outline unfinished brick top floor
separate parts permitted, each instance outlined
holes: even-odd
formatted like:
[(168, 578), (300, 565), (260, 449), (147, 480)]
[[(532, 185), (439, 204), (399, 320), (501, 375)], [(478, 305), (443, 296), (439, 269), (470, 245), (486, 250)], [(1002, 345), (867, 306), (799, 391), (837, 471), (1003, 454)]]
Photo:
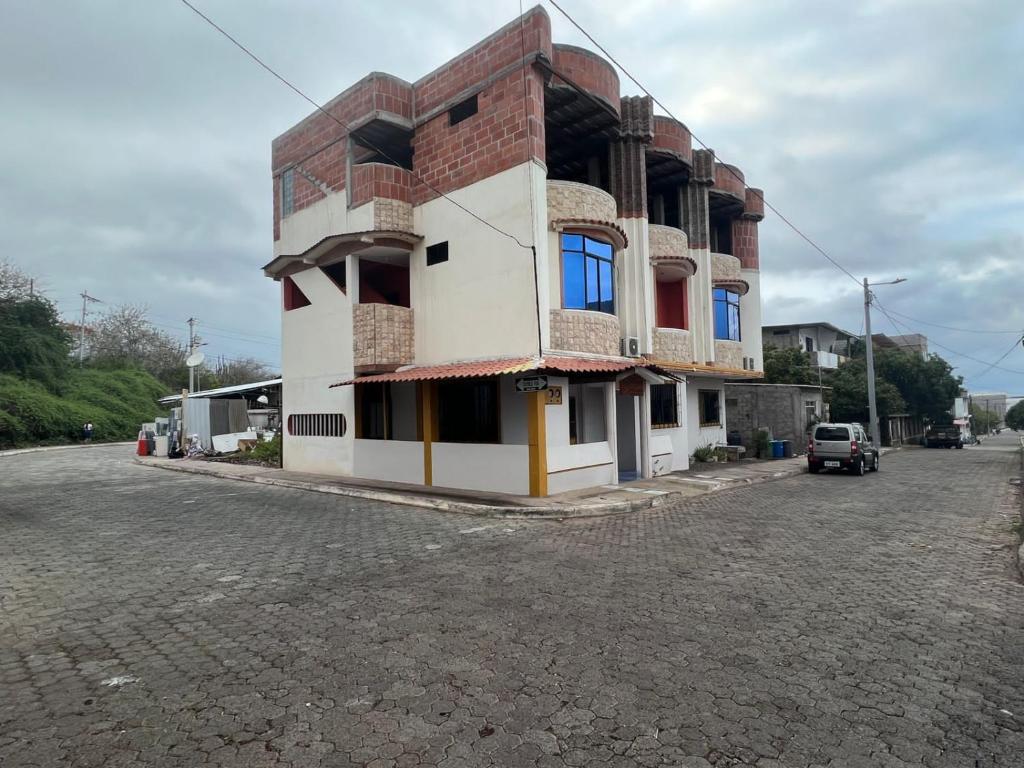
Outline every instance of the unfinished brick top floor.
[(758, 269), (757, 222), (764, 217), (761, 190), (746, 188), (742, 170), (716, 161), (711, 150), (693, 150), (690, 131), (677, 120), (654, 114), (650, 98), (621, 97), (619, 78), (610, 62), (582, 48), (552, 42), (549, 16), (539, 5), (413, 84), (383, 72), (373, 72), (324, 105), (327, 113), (315, 112), (273, 141), (274, 239), (279, 239), (281, 218), (308, 207), (333, 192), (345, 191), (352, 207), (375, 198), (397, 200), (416, 206), (533, 159), (545, 165), (549, 179), (579, 182), (603, 189), (614, 197), (619, 218), (642, 218), (686, 231), (690, 246), (736, 256), (745, 269)]

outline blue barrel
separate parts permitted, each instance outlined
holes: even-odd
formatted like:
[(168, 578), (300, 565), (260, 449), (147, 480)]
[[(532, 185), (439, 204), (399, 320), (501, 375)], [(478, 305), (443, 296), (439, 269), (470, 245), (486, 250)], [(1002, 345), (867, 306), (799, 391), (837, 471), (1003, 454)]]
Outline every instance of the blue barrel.
[(784, 441), (778, 440), (771, 440), (771, 450), (773, 459), (779, 459), (784, 457)]

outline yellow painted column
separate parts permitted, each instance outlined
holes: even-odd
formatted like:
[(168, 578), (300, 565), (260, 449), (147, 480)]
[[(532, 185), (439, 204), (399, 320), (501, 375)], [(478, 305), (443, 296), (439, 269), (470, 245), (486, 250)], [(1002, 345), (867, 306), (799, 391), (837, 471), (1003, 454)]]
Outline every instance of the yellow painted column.
[(421, 420), (420, 429), (422, 435), (424, 472), (424, 485), (432, 486), (432, 443), (436, 440), (438, 430), (436, 392), (436, 382), (424, 381), (419, 388), (419, 408)]
[(527, 402), (528, 440), (529, 450), (529, 483), (530, 495), (536, 497), (542, 497), (547, 495), (547, 479), (548, 481), (546, 450), (546, 406), (547, 392), (543, 391), (527, 393)]

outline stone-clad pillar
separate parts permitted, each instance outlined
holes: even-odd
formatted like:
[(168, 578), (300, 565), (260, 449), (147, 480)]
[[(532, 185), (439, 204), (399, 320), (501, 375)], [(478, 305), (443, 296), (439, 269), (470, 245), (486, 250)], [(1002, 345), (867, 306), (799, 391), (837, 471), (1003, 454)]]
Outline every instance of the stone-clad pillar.
[(680, 187), (680, 196), (679, 205), (682, 228), (686, 231), (691, 249), (708, 249), (710, 244), (710, 236), (708, 192), (714, 181), (715, 156), (713, 150), (696, 150), (692, 154), (693, 168), (690, 178), (686, 184)]
[(621, 122), (618, 135), (609, 145), (609, 178), (610, 190), (617, 203), (619, 218), (647, 218), (646, 181), (646, 148), (653, 138), (653, 105), (650, 97), (623, 97), (620, 104)]

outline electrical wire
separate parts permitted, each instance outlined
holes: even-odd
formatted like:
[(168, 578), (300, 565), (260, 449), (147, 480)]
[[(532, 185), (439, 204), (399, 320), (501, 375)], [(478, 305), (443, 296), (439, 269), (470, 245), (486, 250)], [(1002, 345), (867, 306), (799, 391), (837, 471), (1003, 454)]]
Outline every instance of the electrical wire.
[[(353, 133), (351, 127), (334, 115), (273, 69), (254, 53), (187, 0), (179, 0), (186, 6), (231, 42), (260, 66), (323, 114), (343, 128), (349, 136)], [(458, 208), (471, 217), (503, 236), (512, 240), (523, 249), (532, 250), (531, 246), (524, 244), (519, 238), (495, 225), (458, 202), (426, 180), (414, 170), (407, 169), (411, 176), (436, 194)], [(395, 165), (401, 167), (400, 163), (385, 151), (364, 136), (359, 136), (359, 142), (370, 148)]]
[(913, 322), (956, 332), (981, 334), (1004, 335), (1013, 334), (1020, 335), (1021, 331), (1017, 330), (988, 330), (965, 328), (959, 328), (940, 324), (915, 318), (898, 312), (889, 308), (888, 312), (892, 314)]
[[(603, 46), (554, 0), (548, 0), (564, 17), (592, 43), (642, 91), (672, 119), (682, 123), (679, 119), (636, 78)], [(833, 265), (861, 287), (862, 282), (800, 229), (764, 197), (763, 192), (758, 192), (763, 204), (800, 237)], [(746, 182), (744, 178), (729, 165), (718, 158), (724, 168), (740, 182), (747, 189), (752, 189)], [(710, 151), (711, 148), (687, 127), (691, 137), (703, 148)]]

